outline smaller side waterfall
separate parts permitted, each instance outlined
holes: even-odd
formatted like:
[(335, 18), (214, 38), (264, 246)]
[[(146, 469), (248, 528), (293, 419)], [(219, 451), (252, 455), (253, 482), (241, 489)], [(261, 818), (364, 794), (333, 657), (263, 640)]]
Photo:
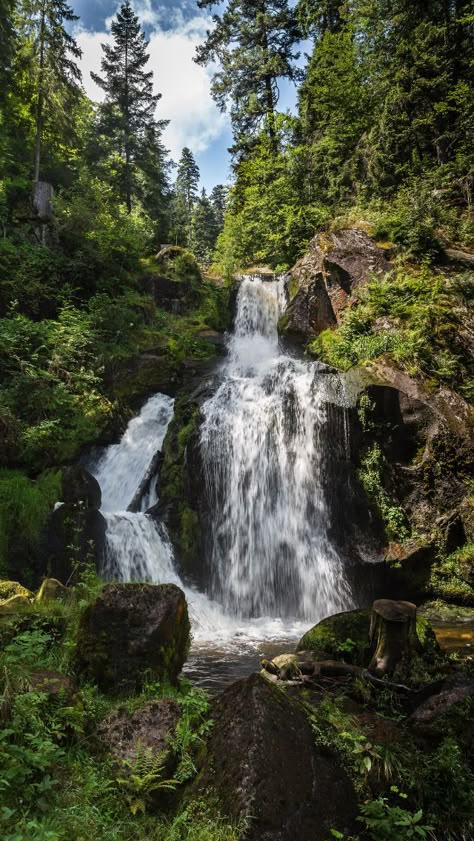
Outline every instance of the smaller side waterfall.
[[(117, 512), (126, 510), (134, 498), (155, 454), (161, 449), (167, 429), (173, 415), (174, 400), (169, 396), (158, 393), (146, 402), (139, 415), (130, 422), (119, 444), (109, 446), (97, 465), (93, 468), (93, 472), (100, 485), (102, 493), (102, 512)], [(157, 502), (153, 489), (151, 496), (146, 499), (146, 506), (150, 507)]]

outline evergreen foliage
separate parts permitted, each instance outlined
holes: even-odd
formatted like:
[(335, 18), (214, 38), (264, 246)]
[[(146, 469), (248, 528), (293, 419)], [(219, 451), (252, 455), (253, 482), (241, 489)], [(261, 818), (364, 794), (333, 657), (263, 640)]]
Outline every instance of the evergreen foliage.
[(148, 163), (155, 167), (164, 156), (158, 133), (165, 127), (166, 122), (156, 123), (154, 117), (156, 106), (162, 94), (153, 94), (153, 72), (144, 70), (149, 58), (147, 51), (148, 44), (140, 26), (138, 18), (133, 12), (130, 2), (125, 0), (112, 23), (113, 45), (103, 44), (102, 75), (91, 73), (93, 80), (104, 90), (106, 98), (101, 110), (101, 129), (104, 135), (109, 137), (111, 149), (119, 156), (121, 162), (117, 174), (120, 185), (120, 191), (129, 213), (132, 209), (132, 197), (135, 191), (135, 169), (140, 153), (143, 161), (144, 153), (139, 151), (145, 146)]
[[(276, 148), (275, 114), (279, 97), (278, 80), (284, 78), (293, 81), (300, 77), (295, 62), (299, 55), (295, 50), (295, 44), (299, 36), (299, 30), (295, 13), (287, 0), (274, 0), (270, 3), (265, 0), (230, 0), (222, 14), (213, 14), (213, 29), (207, 32), (206, 41), (197, 48), (196, 61), (203, 66), (217, 60), (219, 69), (213, 74), (212, 93), (221, 110), (229, 110), (234, 134), (234, 152), (240, 155), (247, 152), (263, 127), (271, 140), (272, 148)], [(215, 0), (198, 0), (199, 8), (207, 8), (216, 5)]]

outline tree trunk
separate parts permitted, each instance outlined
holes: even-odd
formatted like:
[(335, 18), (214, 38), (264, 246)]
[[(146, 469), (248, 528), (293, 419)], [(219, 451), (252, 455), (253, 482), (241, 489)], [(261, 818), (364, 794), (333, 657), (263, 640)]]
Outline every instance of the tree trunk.
[(36, 109), (36, 132), (34, 158), (34, 183), (38, 182), (40, 178), (41, 150), (43, 122), (44, 94), (43, 88), (44, 84), (45, 43), (45, 5), (43, 1), (42, 5), (39, 38), (40, 47), (39, 64), (38, 91)]
[(416, 626), (416, 605), (409, 602), (381, 599), (373, 602), (370, 631), (370, 639), (376, 643), (376, 650), (368, 669), (380, 676), (392, 673), (403, 658), (407, 658), (421, 650), (421, 645), (417, 635)]

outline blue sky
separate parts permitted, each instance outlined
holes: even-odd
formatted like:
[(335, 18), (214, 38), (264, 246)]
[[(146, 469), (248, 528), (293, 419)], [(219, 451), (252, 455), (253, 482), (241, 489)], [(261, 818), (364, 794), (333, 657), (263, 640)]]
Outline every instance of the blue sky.
[[(132, 4), (142, 23), (150, 40), (150, 57), (149, 68), (153, 70), (156, 90), (162, 93), (157, 112), (158, 118), (171, 119), (163, 140), (177, 162), (183, 145), (191, 147), (200, 168), (202, 185), (209, 191), (215, 184), (228, 182), (230, 177), (230, 161), (227, 149), (231, 142), (231, 133), (227, 116), (220, 113), (210, 94), (211, 69), (200, 67), (193, 62), (195, 46), (204, 40), (206, 29), (210, 24), (208, 12), (199, 10), (194, 0), (181, 0), (177, 3), (167, 0), (132, 0)], [(100, 71), (101, 43), (110, 38), (110, 22), (120, 4), (117, 0), (69, 0), (80, 19), (77, 23), (75, 35), (83, 52), (82, 65), (84, 88), (93, 99), (101, 99), (101, 90), (90, 80), (90, 70)], [(293, 86), (285, 83), (282, 88), (279, 106), (281, 110), (294, 105), (295, 93)]]

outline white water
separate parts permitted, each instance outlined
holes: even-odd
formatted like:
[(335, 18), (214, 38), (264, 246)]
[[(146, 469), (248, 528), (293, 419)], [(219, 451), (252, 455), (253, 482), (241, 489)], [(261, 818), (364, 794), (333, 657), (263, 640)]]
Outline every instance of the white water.
[[(174, 399), (162, 394), (156, 394), (143, 406), (141, 413), (130, 422), (119, 444), (109, 446), (94, 470), (94, 474), (100, 484), (102, 493), (102, 510), (106, 512), (125, 511), (132, 501), (157, 451), (161, 449), (167, 429), (173, 414)], [(157, 500), (153, 490), (151, 496), (146, 502), (147, 507), (151, 507)]]
[(120, 443), (109, 447), (93, 471), (101, 486), (107, 527), (104, 573), (107, 578), (124, 581), (173, 582), (184, 589), (189, 603), (195, 649), (210, 644), (221, 649), (240, 650), (267, 640), (293, 639), (324, 616), (350, 606), (351, 599), (342, 564), (329, 539), (322, 471), (322, 448), (329, 445), (325, 423), (325, 401), (345, 401), (340, 379), (319, 373), (317, 364), (298, 361), (279, 351), (277, 321), (285, 305), (284, 283), (244, 279), (240, 288), (235, 331), (228, 344), (228, 358), (224, 366), (222, 385), (204, 405), (201, 441), (209, 500), (214, 515), (210, 549), (212, 574), (207, 595), (185, 587), (175, 568), (172, 548), (165, 528), (143, 512), (158, 498), (156, 490), (142, 502), (142, 514), (127, 511), (155, 455), (162, 445), (173, 411), (173, 400), (159, 393), (150, 399), (129, 426)]
[(244, 279), (239, 292), (235, 333), (231, 340), (223, 384), (203, 408), (204, 420), (201, 432), (201, 442), (210, 509), (213, 513), (211, 595), (231, 614), (243, 617), (279, 616), (287, 621), (302, 619), (313, 621), (351, 606), (351, 598), (342, 563), (328, 537), (329, 523), (324, 491), (323, 448), (332, 446), (326, 415), (326, 401), (339, 402), (342, 396), (340, 377), (321, 372), (317, 364), (299, 361), (280, 352), (276, 324), (284, 306), (284, 283)]

